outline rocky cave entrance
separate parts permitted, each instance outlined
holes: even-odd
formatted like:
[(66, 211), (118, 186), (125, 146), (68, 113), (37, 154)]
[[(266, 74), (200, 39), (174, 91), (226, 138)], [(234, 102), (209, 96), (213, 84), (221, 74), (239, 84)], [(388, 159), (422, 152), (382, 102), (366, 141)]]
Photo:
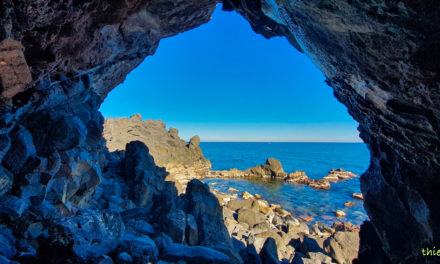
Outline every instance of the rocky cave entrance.
[[(24, 239), (26, 230), (21, 227), (40, 220), (35, 216), (54, 217), (53, 213), (60, 213), (67, 217), (54, 219), (68, 224), (78, 218), (68, 217), (79, 208), (88, 207), (94, 191), (101, 181), (106, 158), (101, 139), (103, 119), (98, 109), (108, 92), (122, 82), (126, 75), (156, 50), (159, 40), (189, 30), (209, 21), (217, 2), (209, 0), (162, 1), (72, 1), (68, 3), (53, 1), (1, 1), (0, 53), (1, 105), (1, 198), (0, 202), (3, 222), (6, 226), (2, 236), (15, 243), (11, 230)], [(371, 151), (371, 165), (361, 178), (362, 190), (365, 197), (365, 206), (372, 221), (361, 227), (361, 248), (358, 259), (362, 263), (425, 263), (430, 260), (421, 254), (421, 248), (430, 248), (440, 243), (440, 210), (438, 200), (440, 162), (439, 65), (440, 6), (434, 1), (299, 1), (266, 1), (224, 0), (224, 9), (237, 11), (249, 21), (254, 31), (267, 37), (285, 36), (294, 47), (305, 52), (323, 72), (337, 99), (347, 106), (350, 115), (359, 122), (360, 135)], [(8, 258), (15, 254), (11, 248)], [(66, 250), (67, 245), (56, 244)], [(65, 240), (48, 241), (57, 243)], [(133, 154), (138, 146), (133, 146)], [(187, 197), (190, 202), (194, 197)]]

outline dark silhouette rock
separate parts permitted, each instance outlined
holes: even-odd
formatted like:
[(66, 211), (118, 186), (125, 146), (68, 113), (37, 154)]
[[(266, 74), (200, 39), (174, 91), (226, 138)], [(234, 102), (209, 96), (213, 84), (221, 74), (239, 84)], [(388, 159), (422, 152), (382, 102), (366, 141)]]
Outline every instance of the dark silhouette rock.
[(186, 261), (188, 263), (213, 264), (227, 264), (231, 263), (228, 256), (220, 252), (206, 247), (196, 246), (192, 247), (186, 246), (179, 244), (173, 244), (165, 248), (163, 255), (163, 260), (171, 262), (176, 262), (180, 260)]
[(264, 244), (264, 245), (260, 252), (260, 257), (263, 264), (278, 264), (280, 263), (278, 259), (277, 246), (275, 241), (273, 238), (269, 237)]

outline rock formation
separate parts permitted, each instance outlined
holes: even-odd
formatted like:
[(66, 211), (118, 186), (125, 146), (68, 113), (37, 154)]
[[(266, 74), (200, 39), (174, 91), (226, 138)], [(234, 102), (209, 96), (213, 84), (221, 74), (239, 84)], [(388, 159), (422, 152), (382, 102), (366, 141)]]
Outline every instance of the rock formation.
[(143, 121), (140, 113), (127, 118), (116, 118), (118, 119), (109, 118), (105, 120), (103, 134), (108, 150), (111, 151), (124, 150), (127, 143), (134, 141), (140, 141), (149, 147), (150, 152), (156, 164), (170, 170), (177, 168), (183, 168), (197, 170), (208, 170), (212, 167), (210, 161), (204, 158), (200, 145), (200, 137), (194, 136), (188, 144), (178, 136), (178, 130), (175, 128), (171, 128), (167, 132), (165, 123), (160, 120), (155, 121), (150, 119)]
[(150, 119), (143, 121), (141, 114), (136, 114), (128, 118), (109, 118), (105, 120), (104, 125), (103, 136), (106, 141), (106, 146), (109, 151), (115, 151), (124, 150), (127, 143), (134, 141), (140, 141), (147, 145), (156, 165), (166, 168), (168, 173), (167, 180), (176, 182), (176, 187), (179, 192), (184, 192), (187, 183), (192, 179), (200, 179), (210, 170), (211, 166), (210, 161), (204, 157), (200, 145), (200, 138), (197, 136), (192, 137), (188, 144), (178, 136), (178, 130), (175, 128), (170, 128), (167, 132), (165, 123), (160, 120), (155, 121)]
[[(74, 262), (84, 257), (80, 249), (91, 256), (120, 245), (112, 256), (103, 256), (99, 259), (145, 261), (138, 249), (154, 259), (166, 250), (169, 240), (165, 235), (153, 238), (157, 248), (145, 236), (135, 232), (136, 239), (119, 239), (123, 232), (117, 205), (121, 201), (114, 196), (110, 213), (100, 211), (99, 196), (99, 186), (112, 178), (110, 171), (123, 160), (123, 155), (106, 153), (101, 135), (103, 119), (98, 109), (108, 92), (121, 82), (146, 56), (154, 53), (161, 38), (169, 37), (208, 22), (217, 2), (212, 0), (82, 1), (5, 0), (0, 3), (0, 70), (1, 85), (0, 132), (0, 206), (2, 249), (0, 258), (5, 262), (11, 258), (33, 263), (36, 258), (45, 263), (69, 259)], [(292, 45), (309, 56), (325, 75), (336, 96), (359, 123), (360, 135), (371, 151), (371, 162), (368, 170), (360, 178), (366, 208), (371, 220), (362, 226), (359, 263), (425, 263), (419, 249), (440, 243), (440, 211), (438, 200), (440, 161), (440, 80), (440, 36), (440, 5), (435, 1), (365, 1), (357, 0), (305, 1), (277, 1), (223, 0), (224, 10), (235, 10), (245, 17), (256, 32), (266, 37), (285, 36)], [(267, 243), (267, 255), (273, 256), (273, 243)], [(243, 255), (249, 258), (256, 257), (250, 249)], [(114, 179), (121, 181), (120, 188), (124, 187), (122, 175)], [(92, 248), (86, 241), (99, 241)], [(136, 220), (141, 221), (144, 215), (139, 213)], [(225, 256), (216, 253), (219, 261)], [(152, 198), (164, 202), (163, 197)]]

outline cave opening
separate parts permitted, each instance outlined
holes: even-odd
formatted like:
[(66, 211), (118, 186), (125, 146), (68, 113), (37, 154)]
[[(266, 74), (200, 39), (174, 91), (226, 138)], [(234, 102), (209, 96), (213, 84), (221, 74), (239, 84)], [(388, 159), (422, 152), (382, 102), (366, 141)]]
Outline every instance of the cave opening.
[[(180, 137), (188, 142), (193, 135), (199, 135), (201, 139), (201, 148), (205, 156), (211, 160), (213, 170), (246, 169), (265, 162), (268, 157), (280, 159), (286, 172), (304, 170), (311, 179), (321, 179), (332, 169), (344, 168), (360, 175), (368, 168), (370, 153), (358, 136), (357, 124), (347, 112), (346, 108), (335, 98), (323, 75), (306, 56), (298, 51), (283, 37), (265, 38), (253, 31), (248, 21), (235, 12), (223, 12), (220, 3), (213, 14), (210, 22), (190, 31), (162, 40), (156, 52), (131, 72), (123, 83), (110, 92), (100, 109), (105, 118), (129, 117), (134, 114), (141, 114), (143, 119), (163, 120), (167, 127), (177, 128)], [(358, 178), (352, 182), (341, 182), (332, 184), (331, 190), (327, 192), (300, 189), (276, 183), (268, 184), (241, 182), (229, 182), (231, 187), (246, 188), (262, 193), (292, 210), (299, 208), (298, 214), (324, 221), (350, 220), (359, 226), (368, 217), (360, 201), (353, 208), (343, 208), (352, 193), (361, 193)], [(282, 195), (289, 192), (306, 200), (313, 196), (313, 208), (306, 208), (309, 201), (293, 205), (293, 197), (282, 200)], [(349, 213), (351, 217), (339, 218), (333, 215), (333, 211), (341, 208)], [(123, 144), (107, 142), (110, 150), (123, 149)], [(104, 138), (116, 138), (113, 131), (107, 133), (104, 127)], [(149, 140), (154, 148), (164, 148), (158, 144)], [(135, 123), (124, 123), (128, 126), (135, 126)], [(142, 133), (130, 129), (129, 133)], [(269, 191), (274, 189), (279, 191), (274, 194)]]

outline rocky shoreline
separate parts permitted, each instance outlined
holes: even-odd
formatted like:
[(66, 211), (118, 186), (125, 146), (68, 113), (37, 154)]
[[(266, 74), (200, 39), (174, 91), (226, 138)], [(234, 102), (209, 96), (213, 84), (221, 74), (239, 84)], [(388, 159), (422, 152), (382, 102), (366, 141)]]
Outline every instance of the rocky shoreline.
[[(320, 222), (310, 223), (313, 219), (305, 217), (295, 218), (293, 212), (289, 212), (277, 204), (272, 204), (263, 199), (260, 195), (244, 192), (240, 195), (223, 193), (215, 189), (212, 189), (223, 209), (223, 219), (230, 236), (235, 241), (234, 245), (240, 249), (240, 253), (245, 263), (258, 253), (264, 263), (279, 263), (275, 261), (268, 261), (267, 258), (281, 261), (281, 263), (349, 263), (357, 257), (359, 242), (359, 233), (360, 228), (349, 223), (336, 222), (330, 227)], [(276, 250), (271, 249), (274, 243)], [(259, 263), (250, 261), (249, 263)]]
[(307, 176), (305, 171), (299, 171), (297, 170), (291, 173), (285, 173), (280, 161), (273, 158), (268, 158), (264, 164), (255, 166), (244, 171), (234, 168), (234, 169), (219, 171), (210, 171), (204, 176), (208, 178), (269, 178), (295, 184), (305, 184), (312, 188), (324, 190), (330, 189), (331, 185), (331, 182), (337, 182), (340, 180), (346, 180), (359, 177), (353, 173), (340, 168), (338, 169), (331, 169), (327, 175), (321, 179), (311, 179)]

